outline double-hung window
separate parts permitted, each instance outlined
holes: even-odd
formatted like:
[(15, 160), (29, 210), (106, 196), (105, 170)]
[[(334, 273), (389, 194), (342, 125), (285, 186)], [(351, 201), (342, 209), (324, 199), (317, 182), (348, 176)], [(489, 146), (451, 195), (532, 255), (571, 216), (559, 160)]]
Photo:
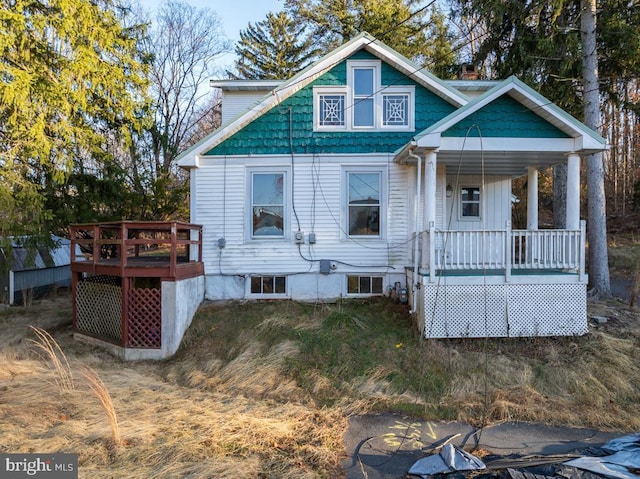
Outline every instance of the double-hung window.
[(353, 104), (353, 128), (371, 128), (375, 127), (375, 104), (374, 100), (375, 86), (375, 74), (376, 70), (372, 67), (352, 67), (352, 76)]
[(378, 60), (348, 60), (346, 64), (347, 72), (345, 85), (317, 86), (313, 87), (314, 99), (314, 131), (360, 131), (383, 130), (414, 131), (414, 85), (384, 85), (382, 81), (382, 62)]
[(249, 172), (248, 179), (249, 188), (250, 216), (248, 224), (249, 237), (253, 239), (270, 238), (284, 238), (287, 230), (286, 204), (287, 198), (287, 176), (286, 171), (274, 171), (256, 170)]
[(363, 237), (382, 237), (382, 228), (384, 192), (384, 179), (383, 170), (356, 169), (346, 171), (345, 176), (347, 205), (346, 210), (348, 236)]

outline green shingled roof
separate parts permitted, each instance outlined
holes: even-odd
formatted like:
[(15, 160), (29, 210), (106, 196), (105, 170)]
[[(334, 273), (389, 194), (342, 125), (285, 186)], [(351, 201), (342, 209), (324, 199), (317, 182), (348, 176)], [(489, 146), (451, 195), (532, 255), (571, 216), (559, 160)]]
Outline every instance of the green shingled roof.
[[(257, 118), (227, 139), (207, 152), (206, 155), (241, 155), (290, 154), (292, 145), (295, 153), (388, 153), (393, 152), (411, 140), (415, 133), (423, 130), (453, 112), (456, 108), (449, 103), (387, 64), (382, 62), (381, 79), (383, 85), (415, 85), (415, 132), (348, 131), (342, 132), (313, 132), (313, 86), (323, 85), (346, 85), (346, 60), (336, 65), (316, 80)], [(377, 58), (361, 49), (348, 59), (372, 59)], [(288, 141), (291, 130), (292, 142)], [(293, 127), (290, 129), (290, 116)]]
[(462, 120), (442, 133), (442, 137), (462, 137), (467, 136), (476, 137), (480, 136), (487, 137), (524, 138), (570, 138), (568, 135), (508, 95), (503, 95)]

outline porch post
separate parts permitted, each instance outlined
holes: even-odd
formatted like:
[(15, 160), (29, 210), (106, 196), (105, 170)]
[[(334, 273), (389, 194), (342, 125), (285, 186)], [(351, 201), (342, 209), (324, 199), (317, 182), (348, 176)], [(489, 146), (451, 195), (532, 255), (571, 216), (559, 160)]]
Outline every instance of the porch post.
[(527, 230), (537, 230), (539, 221), (538, 218), (538, 172), (537, 167), (530, 166), (528, 169), (528, 188), (527, 211)]
[(435, 151), (425, 151), (424, 184), (424, 199), (425, 203), (424, 207), (425, 221), (424, 225), (429, 225), (436, 222), (436, 178), (437, 156)]
[(576, 153), (568, 153), (567, 168), (567, 183), (566, 206), (566, 215), (565, 228), (571, 230), (576, 230), (580, 229), (580, 156)]
[(434, 226), (436, 223), (436, 180), (437, 158), (436, 151), (425, 151), (424, 180), (424, 224), (429, 226), (429, 272), (430, 270), (429, 282), (435, 282), (435, 267), (436, 263), (435, 252), (435, 235), (433, 234)]

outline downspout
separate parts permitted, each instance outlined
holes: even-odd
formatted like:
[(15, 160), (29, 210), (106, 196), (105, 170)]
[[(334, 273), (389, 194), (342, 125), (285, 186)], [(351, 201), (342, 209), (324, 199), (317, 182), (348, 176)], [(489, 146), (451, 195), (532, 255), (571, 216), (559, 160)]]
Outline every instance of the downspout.
[(414, 279), (412, 288), (413, 294), (412, 308), (409, 313), (414, 314), (417, 310), (417, 299), (419, 287), (419, 256), (420, 220), (420, 214), (419, 201), (421, 196), (422, 178), (422, 161), (420, 156), (413, 153), (413, 149), (408, 149), (408, 156), (417, 160), (417, 178), (415, 210), (415, 227), (414, 250)]

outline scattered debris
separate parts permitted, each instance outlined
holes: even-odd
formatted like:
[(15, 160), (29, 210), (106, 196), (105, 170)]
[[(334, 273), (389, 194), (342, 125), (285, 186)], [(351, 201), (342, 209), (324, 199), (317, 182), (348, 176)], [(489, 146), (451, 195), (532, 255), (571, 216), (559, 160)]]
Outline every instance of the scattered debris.
[(604, 316), (591, 316), (591, 319), (599, 324), (606, 324), (608, 320), (608, 318)]
[[(564, 456), (522, 456), (497, 457), (486, 464), (475, 456), (451, 444), (445, 445), (440, 452), (420, 459), (408, 470), (408, 475), (428, 479), (434, 476), (451, 476), (457, 479), (475, 477), (509, 479), (551, 479), (561, 477), (569, 479), (602, 479), (606, 478), (623, 479), (640, 479), (640, 433), (613, 439), (599, 448), (590, 450), (591, 455), (584, 454)], [(480, 475), (474, 471), (487, 470)]]
[(462, 471), (474, 471), (486, 469), (485, 464), (479, 459), (456, 446), (451, 444), (446, 444), (439, 453), (428, 456), (417, 461), (411, 468), (408, 473), (412, 475), (424, 478), (438, 474), (443, 474)]

